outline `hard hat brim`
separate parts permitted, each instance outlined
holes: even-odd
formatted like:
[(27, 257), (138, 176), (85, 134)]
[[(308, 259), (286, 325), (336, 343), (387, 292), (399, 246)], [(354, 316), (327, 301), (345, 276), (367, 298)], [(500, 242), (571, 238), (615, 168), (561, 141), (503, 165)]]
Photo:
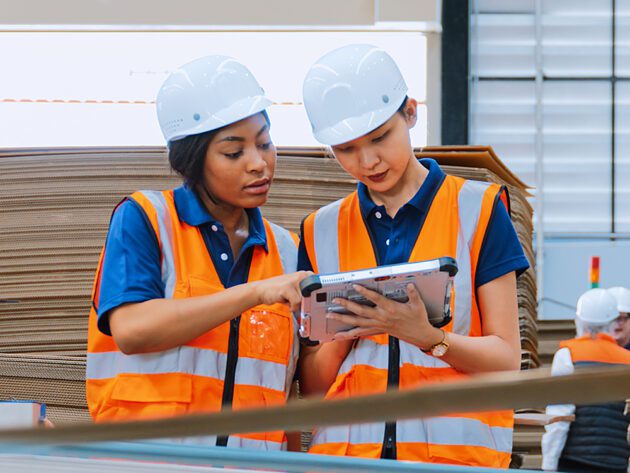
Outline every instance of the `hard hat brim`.
[(387, 107), (382, 108), (377, 111), (371, 111), (359, 116), (346, 119), (334, 125), (320, 130), (314, 133), (314, 137), (321, 143), (326, 145), (333, 146), (348, 142), (365, 135), (373, 131), (382, 125), (392, 117), (397, 111), (401, 105), (406, 95), (403, 95), (399, 101), (394, 101)]
[(180, 130), (177, 134), (167, 138), (168, 142), (176, 141), (191, 136), (218, 129), (232, 124), (262, 112), (274, 103), (262, 95), (245, 98), (218, 112), (209, 116), (195, 127), (184, 130)]
[(621, 313), (630, 313), (630, 306), (626, 305), (618, 305), (618, 311)]

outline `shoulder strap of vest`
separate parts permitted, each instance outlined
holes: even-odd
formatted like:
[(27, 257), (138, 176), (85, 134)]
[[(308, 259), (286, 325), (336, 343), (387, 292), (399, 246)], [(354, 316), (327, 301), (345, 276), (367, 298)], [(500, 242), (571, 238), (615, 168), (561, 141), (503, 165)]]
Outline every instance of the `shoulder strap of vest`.
[[(107, 245), (107, 239), (99, 256), (96, 273), (92, 288), (91, 296), (92, 306), (95, 311), (98, 311), (98, 302), (100, 294), (100, 287), (102, 276), (102, 268), (105, 257), (105, 252)], [(137, 200), (133, 196), (139, 193), (136, 192), (130, 196), (123, 198), (114, 208), (110, 216), (110, 226), (116, 212), (120, 207), (123, 204), (128, 200), (136, 204), (138, 204)], [(156, 228), (147, 216), (146, 208), (141, 207), (147, 220), (154, 230), (154, 232), (157, 232)], [(156, 233), (156, 238), (159, 238)]]
[(297, 236), (284, 228), (268, 220), (264, 219), (271, 230), (279, 252), (284, 274), (288, 274), (297, 271)]
[[(486, 209), (484, 203), (487, 192), (491, 185), (490, 183), (471, 180), (463, 180), (457, 197), (458, 201), (458, 209), (459, 231), (457, 237), (457, 248), (456, 259), (460, 268), (455, 277), (456, 299), (453, 322), (453, 332), (466, 335), (470, 333), (472, 325), (472, 313), (474, 297), (474, 277), (478, 255), (485, 232), (487, 224), (483, 217)], [(448, 179), (458, 179), (449, 175)]]
[(353, 198), (356, 191), (346, 197), (331, 203), (321, 208), (307, 217), (304, 222), (304, 234), (305, 244), (309, 258), (313, 267), (314, 272), (322, 274), (338, 272), (340, 267), (339, 246), (339, 214), (342, 204), (346, 201)]
[(173, 234), (173, 218), (179, 218), (171, 214), (166, 198), (166, 191), (151, 191), (144, 190), (132, 193), (131, 198), (139, 204), (145, 211), (154, 228), (155, 232), (157, 236), (161, 252), (161, 259), (162, 281), (164, 285), (165, 293), (165, 298), (172, 298), (174, 293), (176, 280), (176, 275)]

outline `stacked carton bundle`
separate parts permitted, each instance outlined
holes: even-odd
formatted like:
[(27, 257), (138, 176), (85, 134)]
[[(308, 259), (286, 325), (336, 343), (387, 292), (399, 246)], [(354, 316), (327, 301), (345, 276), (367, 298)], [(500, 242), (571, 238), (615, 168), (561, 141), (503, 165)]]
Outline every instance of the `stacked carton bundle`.
[[(0, 361), (0, 398), (17, 397), (35, 398), (29, 389), (36, 384), (69, 397), (36, 399), (45, 402), (49, 400), (58, 421), (66, 422), (80, 405), (85, 419), (83, 391), (70, 388), (68, 383), (80, 382), (66, 377), (83, 375), (91, 286), (100, 250), (104, 242), (112, 209), (123, 198), (138, 189), (167, 189), (179, 185), (180, 179), (170, 171), (163, 148), (139, 148), (93, 149), (77, 149), (0, 151), (0, 302), (0, 353), (6, 354)], [(270, 199), (263, 212), (268, 219), (299, 232), (300, 220), (310, 212), (345, 195), (357, 184), (332, 159), (326, 159), (322, 150), (281, 149)], [(450, 149), (439, 147), (418, 154), (436, 157), (447, 172), (469, 178), (503, 183), (509, 186), (513, 217), (520, 239), (533, 266), (531, 247), (531, 207), (527, 204), (525, 187), (502, 166), (489, 148)], [(531, 270), (519, 279), (519, 304), (524, 369), (537, 365), (535, 321), (535, 279)], [(9, 364), (22, 360), (18, 370), (7, 369)], [(40, 377), (29, 376), (32, 371), (39, 373)]]
[(99, 150), (76, 149), (41, 152), (0, 153), (0, 253), (0, 299), (11, 301), (0, 305), (0, 353), (49, 353), (77, 355), (86, 353), (86, 317), (89, 311), (91, 286), (100, 250), (103, 243), (112, 209), (120, 199), (137, 188), (167, 188), (179, 181), (170, 174), (161, 149), (148, 152), (141, 150)]
[(76, 357), (46, 355), (0, 354), (0, 399), (21, 399), (34, 400), (46, 404), (47, 410), (47, 417), (56, 425), (86, 422), (90, 420), (86, 407), (85, 394), (85, 363), (82, 358)]
[(466, 178), (499, 183), (507, 187), (510, 199), (511, 216), (520, 242), (530, 265), (530, 269), (520, 276), (517, 281), (519, 313), (519, 318), (522, 352), (522, 368), (526, 369), (540, 366), (538, 354), (537, 331), (537, 297), (535, 269), (535, 258), (533, 248), (533, 210), (527, 199), (530, 195), (527, 190), (527, 186), (508, 170), (490, 147), (473, 146), (459, 147), (440, 147), (426, 148), (417, 155), (433, 157), (442, 164), (446, 172)]

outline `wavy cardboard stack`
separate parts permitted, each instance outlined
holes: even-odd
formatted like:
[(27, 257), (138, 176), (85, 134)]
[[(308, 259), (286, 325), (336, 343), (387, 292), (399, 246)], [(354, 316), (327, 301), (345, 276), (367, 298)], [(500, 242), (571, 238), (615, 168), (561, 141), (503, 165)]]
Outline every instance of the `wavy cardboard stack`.
[[(112, 209), (122, 199), (137, 189), (166, 189), (179, 185), (180, 179), (170, 171), (164, 148), (71, 148), (47, 150), (0, 150), (0, 302), (0, 399), (19, 397), (45, 402), (49, 407), (49, 418), (60, 423), (86, 420), (83, 380), (87, 327), (91, 288), (99, 253), (104, 242)], [(269, 202), (262, 211), (267, 218), (294, 231), (299, 231), (300, 222), (308, 213), (349, 193), (357, 184), (321, 149), (280, 149), (276, 175)], [(533, 268), (532, 233), (532, 212), (526, 186), (503, 165), (490, 148), (476, 147), (437, 147), (418, 150), (418, 156), (436, 157), (446, 172), (468, 178), (505, 184), (510, 192), (512, 216), (521, 242)], [(530, 269), (519, 279), (518, 290), (523, 369), (538, 366), (536, 327), (536, 292), (534, 271)]]

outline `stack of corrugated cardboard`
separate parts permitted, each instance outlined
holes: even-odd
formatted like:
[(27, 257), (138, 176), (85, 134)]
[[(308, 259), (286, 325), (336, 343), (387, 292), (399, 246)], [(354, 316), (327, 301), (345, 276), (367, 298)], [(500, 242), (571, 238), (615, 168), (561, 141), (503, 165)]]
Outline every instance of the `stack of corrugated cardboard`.
[[(82, 389), (69, 388), (65, 382), (81, 383), (83, 370), (91, 287), (100, 249), (104, 242), (112, 209), (125, 196), (138, 189), (166, 189), (179, 185), (180, 179), (169, 170), (164, 148), (72, 149), (51, 150), (4, 150), (0, 155), (0, 301), (0, 353), (8, 353), (0, 361), (0, 398), (24, 396), (49, 403), (53, 420), (66, 421), (77, 412), (63, 410), (85, 405)], [(270, 201), (262, 211), (268, 219), (298, 232), (301, 219), (310, 212), (349, 193), (357, 184), (321, 149), (280, 149)], [(513, 218), (520, 238), (533, 267), (531, 213), (525, 186), (505, 169), (490, 148), (448, 148), (438, 147), (417, 152), (419, 156), (434, 156), (447, 172), (470, 178), (505, 183), (510, 190)], [(537, 365), (535, 321), (535, 279), (531, 270), (519, 279), (519, 307), (524, 369)], [(29, 391), (35, 378), (48, 397), (41, 391)]]

